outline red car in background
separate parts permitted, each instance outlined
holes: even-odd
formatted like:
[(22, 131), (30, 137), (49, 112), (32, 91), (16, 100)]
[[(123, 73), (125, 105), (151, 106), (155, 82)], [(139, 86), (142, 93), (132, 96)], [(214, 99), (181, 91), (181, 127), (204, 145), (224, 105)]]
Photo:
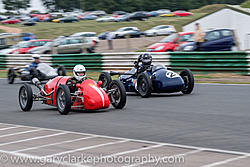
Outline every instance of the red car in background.
[(22, 22), (18, 19), (10, 19), (2, 21), (1, 20), (1, 24), (16, 24)]
[(9, 54), (26, 54), (29, 50), (33, 48), (42, 46), (46, 44), (46, 43), (52, 41), (48, 39), (42, 39), (40, 40), (33, 40), (27, 41), (22, 48), (19, 48), (14, 50)]
[(175, 11), (174, 13), (173, 11), (174, 16), (189, 16), (193, 15), (193, 13), (185, 11)]
[(163, 39), (158, 43), (156, 43), (152, 45), (150, 45), (147, 49), (148, 52), (162, 52), (175, 51), (175, 48), (179, 46), (181, 44), (185, 43), (190, 39), (193, 37), (194, 32), (180, 32), (182, 33), (177, 33), (170, 35), (167, 37)]

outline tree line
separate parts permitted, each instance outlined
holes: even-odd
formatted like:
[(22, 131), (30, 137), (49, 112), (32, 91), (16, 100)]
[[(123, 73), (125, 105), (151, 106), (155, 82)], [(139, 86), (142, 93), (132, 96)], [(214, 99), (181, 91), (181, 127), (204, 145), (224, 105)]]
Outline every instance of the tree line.
[[(85, 11), (102, 10), (108, 13), (112, 13), (114, 11), (124, 11), (128, 12), (141, 11), (149, 11), (161, 9), (170, 9), (171, 11), (178, 10), (187, 10), (199, 8), (205, 5), (216, 4), (230, 4), (234, 5), (236, 4), (240, 4), (246, 0), (158, 0), (154, 1), (150, 0), (42, 0), (42, 2), (47, 9), (51, 12), (62, 10), (67, 11), (71, 11), (75, 9), (80, 9)], [(21, 9), (27, 9), (30, 5), (30, 0), (3, 0), (4, 8), (7, 10), (14, 10), (18, 11)]]

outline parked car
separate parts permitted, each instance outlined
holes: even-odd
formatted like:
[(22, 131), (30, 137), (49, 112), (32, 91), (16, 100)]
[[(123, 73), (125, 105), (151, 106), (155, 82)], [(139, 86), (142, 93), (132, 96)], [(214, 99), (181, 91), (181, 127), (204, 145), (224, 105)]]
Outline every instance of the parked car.
[(152, 12), (148, 12), (145, 14), (149, 17), (155, 17), (160, 16), (158, 15), (160, 14), (155, 11), (150, 11)]
[(39, 40), (31, 40), (24, 44), (25, 45), (21, 48), (19, 48), (17, 49), (12, 51), (11, 54), (26, 54), (30, 49), (41, 46), (45, 45), (47, 42), (52, 41), (48, 39), (41, 39)]
[(174, 16), (189, 16), (193, 15), (193, 13), (185, 11), (175, 11), (174, 13), (173, 11)]
[(121, 16), (114, 18), (114, 22), (128, 21), (129, 21), (129, 15), (121, 15)]
[(136, 20), (140, 20), (143, 21), (147, 19), (148, 17), (146, 13), (147, 12), (135, 12), (131, 14), (128, 16), (128, 21)]
[(164, 35), (168, 35), (172, 33), (175, 33), (176, 31), (175, 27), (171, 25), (158, 25), (160, 26), (153, 27), (153, 28), (146, 31), (143, 33), (147, 36), (151, 36)]
[(7, 19), (9, 20), (5, 20), (1, 21), (1, 24), (17, 24), (21, 22), (19, 19)]
[(21, 33), (20, 36), (21, 34), (21, 38), (23, 41), (27, 41), (36, 39), (36, 36), (32, 33)]
[(81, 20), (94, 20), (98, 18), (97, 16), (93, 15), (84, 15), (79, 17), (77, 17)]
[(59, 23), (69, 23), (78, 22), (79, 20), (75, 17), (68, 16), (68, 17), (61, 18), (52, 20), (52, 22)]
[(0, 54), (9, 54), (13, 51), (19, 48), (21, 48), (26, 47), (26, 43), (29, 41), (21, 41), (19, 42), (15, 45), (13, 45), (8, 48), (0, 50)]
[(160, 15), (160, 17), (171, 17), (175, 16), (175, 14), (171, 12), (167, 13), (165, 13)]
[(103, 32), (102, 34), (101, 32), (98, 36), (98, 39), (101, 40), (106, 40), (106, 38), (109, 32)]
[(127, 35), (129, 35), (131, 37), (140, 37), (143, 33), (139, 31), (140, 30), (136, 27), (125, 27), (121, 28), (113, 32), (112, 31), (114, 38), (123, 38)]
[(154, 11), (158, 13), (158, 15), (169, 13), (172, 12), (170, 10), (166, 9), (161, 9), (156, 11)]
[(75, 37), (84, 37), (90, 41), (95, 41), (93, 42), (99, 43), (99, 40), (96, 34), (96, 32), (78, 32), (73, 34), (70, 36)]
[(30, 50), (28, 53), (33, 54), (50, 54), (54, 52), (58, 53), (59, 54), (66, 54), (81, 53), (85, 52), (86, 53), (90, 53), (94, 52), (93, 48), (92, 47), (92, 43), (85, 38), (79, 37), (61, 37), (63, 38), (59, 38), (41, 47), (35, 48)]
[(113, 15), (124, 15), (129, 14), (127, 12), (123, 11), (115, 11), (114, 13), (113, 11)]
[(112, 22), (116, 19), (114, 17), (110, 16), (104, 16), (104, 17), (96, 19), (97, 22)]
[[(231, 29), (215, 29), (213, 30), (207, 31), (205, 37), (205, 41), (201, 44), (200, 49), (202, 51), (231, 51), (234, 46), (235, 46), (235, 42), (233, 32)], [(175, 50), (182, 51), (194, 51), (198, 48), (196, 48), (196, 44), (193, 39), (190, 40), (190, 42), (180, 45), (180, 47)]]
[(92, 15), (101, 16), (106, 16), (106, 12), (104, 11), (94, 11), (89, 13)]
[(175, 51), (175, 48), (179, 46), (181, 44), (185, 43), (192, 38), (194, 33), (192, 32), (180, 32), (182, 33), (178, 33), (172, 34), (167, 37), (166, 37), (159, 42), (149, 46), (148, 48), (147, 46), (147, 51), (150, 52), (164, 52)]
[(32, 20), (30, 20), (23, 22), (22, 25), (27, 26), (32, 26), (36, 25), (36, 22)]

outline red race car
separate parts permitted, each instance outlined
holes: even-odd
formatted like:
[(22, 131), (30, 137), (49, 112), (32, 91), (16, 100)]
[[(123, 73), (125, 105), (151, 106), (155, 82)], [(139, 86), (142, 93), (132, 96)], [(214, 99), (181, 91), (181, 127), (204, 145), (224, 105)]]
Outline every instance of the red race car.
[(89, 110), (93, 110), (109, 108), (110, 103), (117, 109), (121, 109), (125, 106), (126, 102), (126, 93), (125, 88), (121, 82), (122, 81), (116, 80), (112, 81), (108, 88), (106, 89), (99, 87), (102, 85), (102, 81), (95, 82), (94, 80), (88, 79), (85, 80), (80, 83), (76, 82), (73, 77), (59, 76), (49, 81), (43, 86), (37, 78), (33, 78), (32, 82), (34, 83), (36, 87), (40, 90), (38, 93), (34, 94), (33, 93), (31, 86), (25, 83), (24, 85), (20, 87), (19, 94), (19, 105), (23, 111), (29, 111), (32, 107), (34, 101), (41, 101), (45, 104), (49, 105), (56, 106), (60, 114), (65, 115), (69, 113), (71, 109)]
[(18, 19), (10, 19), (6, 20), (0, 22), (3, 24), (16, 24), (22, 22)]
[(192, 32), (180, 32), (182, 33), (177, 33), (170, 35), (163, 39), (159, 42), (151, 45), (148, 47), (147, 46), (147, 51), (150, 52), (168, 52), (175, 51), (175, 48), (179, 46), (181, 44), (185, 43), (192, 38), (194, 33)]
[(174, 16), (189, 16), (193, 15), (193, 13), (185, 11), (175, 11), (174, 13), (173, 11)]

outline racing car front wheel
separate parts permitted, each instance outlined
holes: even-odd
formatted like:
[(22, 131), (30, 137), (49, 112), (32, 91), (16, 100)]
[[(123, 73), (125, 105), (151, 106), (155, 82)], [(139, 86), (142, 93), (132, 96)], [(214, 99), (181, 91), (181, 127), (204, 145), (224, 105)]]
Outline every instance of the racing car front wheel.
[(8, 71), (8, 82), (9, 84), (13, 84), (14, 83), (15, 75), (15, 70), (12, 68), (11, 67)]
[(150, 96), (152, 91), (152, 82), (148, 74), (146, 73), (148, 72), (144, 72), (140, 74), (139, 74), (137, 78), (137, 87), (138, 93), (142, 96), (140, 97), (146, 98)]
[(111, 75), (107, 72), (103, 72), (99, 75), (99, 79), (97, 80), (102, 81), (102, 85), (101, 86), (102, 88), (106, 88), (107, 89), (112, 81)]
[(59, 68), (57, 70), (58, 75), (61, 76), (66, 76), (66, 70), (64, 66), (59, 66)]
[(186, 69), (182, 71), (181, 70), (180, 75), (184, 81), (185, 85), (184, 89), (182, 91), (183, 94), (189, 94), (193, 91), (194, 85), (194, 78), (192, 72), (188, 69)]
[(120, 80), (114, 80), (110, 83), (109, 88), (110, 91), (111, 89), (111, 93), (109, 97), (110, 99), (111, 104), (117, 109), (121, 109), (125, 106), (126, 102), (126, 92), (125, 88), (123, 84)]
[(57, 89), (56, 94), (56, 105), (58, 110), (61, 115), (66, 115), (70, 112), (71, 108), (71, 96), (70, 91), (68, 86), (64, 85), (60, 85)]
[(31, 86), (25, 83), (24, 85), (20, 87), (19, 92), (19, 104), (22, 110), (25, 111), (30, 111), (31, 107), (32, 109), (33, 101), (33, 94)]

